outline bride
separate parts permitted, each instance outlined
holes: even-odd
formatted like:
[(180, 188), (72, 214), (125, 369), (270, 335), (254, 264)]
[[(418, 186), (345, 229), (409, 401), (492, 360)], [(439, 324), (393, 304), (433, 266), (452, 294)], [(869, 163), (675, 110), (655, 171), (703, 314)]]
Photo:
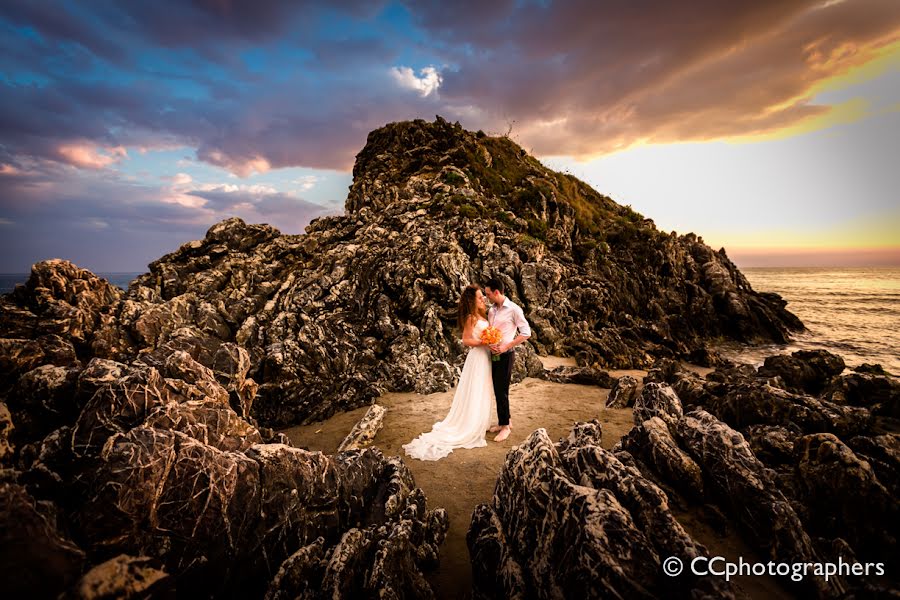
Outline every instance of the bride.
[(480, 336), (487, 326), (485, 298), (477, 286), (471, 285), (464, 289), (459, 302), (457, 320), (462, 332), (462, 343), (470, 348), (454, 396), (450, 410), (445, 419), (434, 424), (431, 431), (423, 434), (403, 447), (409, 456), (416, 459), (435, 461), (445, 457), (456, 448), (473, 448), (486, 446), (485, 433), (490, 422), (491, 407), (494, 401), (491, 371), (491, 353), (489, 347), (482, 343)]

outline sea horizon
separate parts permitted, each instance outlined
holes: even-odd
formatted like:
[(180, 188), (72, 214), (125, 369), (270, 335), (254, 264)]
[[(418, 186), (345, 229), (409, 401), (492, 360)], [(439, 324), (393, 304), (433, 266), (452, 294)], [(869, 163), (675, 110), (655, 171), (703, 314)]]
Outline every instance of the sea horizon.
[[(743, 267), (736, 265), (741, 272), (754, 271), (781, 270), (815, 270), (819, 271), (840, 270), (900, 270), (900, 265), (858, 265), (850, 266), (834, 265), (830, 266), (810, 265), (755, 266)], [(149, 269), (130, 271), (95, 271), (87, 269), (99, 277), (103, 278), (122, 289), (127, 290), (128, 283), (139, 276), (148, 273)], [(16, 284), (24, 284), (30, 276), (30, 272), (0, 272), (0, 294), (6, 294), (14, 290)], [(757, 289), (753, 286), (756, 291), (774, 291), (765, 289)]]

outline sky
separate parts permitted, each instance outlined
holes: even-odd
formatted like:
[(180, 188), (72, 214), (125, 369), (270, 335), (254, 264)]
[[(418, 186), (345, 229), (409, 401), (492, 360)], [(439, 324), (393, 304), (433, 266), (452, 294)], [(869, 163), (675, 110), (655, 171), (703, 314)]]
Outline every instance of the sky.
[(217, 221), (234, 216), (296, 235), (313, 217), (342, 213), (354, 160), (370, 131), (390, 122), (440, 115), (471, 130), (507, 134), (551, 168), (572, 173), (605, 194), (653, 219), (660, 229), (700, 235), (713, 248), (723, 247), (739, 266), (900, 266), (900, 3), (895, 0), (573, 1), (526, 0), (442, 2), (158, 0), (154, 2), (3, 0), (0, 15), (0, 273), (24, 273), (37, 261), (60, 256), (96, 272), (139, 272), (157, 258), (204, 234)]

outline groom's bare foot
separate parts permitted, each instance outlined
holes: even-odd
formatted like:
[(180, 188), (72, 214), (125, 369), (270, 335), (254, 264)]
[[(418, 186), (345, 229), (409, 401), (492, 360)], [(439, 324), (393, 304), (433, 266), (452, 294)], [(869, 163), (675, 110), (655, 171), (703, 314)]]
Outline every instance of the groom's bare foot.
[[(491, 433), (497, 433), (501, 431), (502, 427), (499, 425), (495, 425), (490, 427), (488, 431)], [(511, 431), (512, 429), (511, 424), (507, 426)]]
[(511, 426), (504, 426), (499, 429), (499, 433), (494, 439), (495, 442), (501, 442), (506, 440), (509, 436), (511, 432)]

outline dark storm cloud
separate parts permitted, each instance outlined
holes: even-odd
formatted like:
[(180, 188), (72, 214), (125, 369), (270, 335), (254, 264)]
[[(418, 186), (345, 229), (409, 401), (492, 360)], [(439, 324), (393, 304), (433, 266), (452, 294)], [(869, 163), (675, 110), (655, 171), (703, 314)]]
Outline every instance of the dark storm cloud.
[(470, 6), (435, 1), (414, 3), (418, 22), (446, 45), (448, 60), (458, 66), (444, 74), (443, 99), (480, 106), (494, 119), (515, 120), (523, 142), (539, 153), (593, 154), (625, 147), (636, 141), (673, 141), (743, 135), (776, 130), (828, 109), (810, 104), (804, 94), (815, 84), (871, 58), (871, 50), (900, 39), (900, 4), (885, 0), (833, 2), (771, 2), (633, 2), (501, 3), (492, 6), (491, 18), (481, 18), (474, 1)]
[[(93, 143), (103, 147), (183, 144), (196, 148), (200, 159), (245, 175), (261, 165), (348, 169), (368, 130), (394, 120), (443, 114), (473, 128), (497, 131), (513, 120), (522, 143), (540, 153), (588, 155), (625, 147), (636, 141), (669, 141), (743, 135), (775, 130), (828, 110), (811, 104), (802, 95), (816, 83), (867, 59), (873, 47), (898, 38), (900, 4), (886, 0), (691, 2), (435, 2), (412, 2), (406, 6), (419, 31), (378, 37), (380, 30), (354, 31), (352, 27), (375, 17), (383, 5), (366, 3), (219, 2), (95, 3), (78, 6), (15, 1), (4, 3), (0, 13), (12, 26), (32, 28), (40, 37), (24, 36), (16, 61), (29, 60), (49, 78), (39, 85), (7, 79), (0, 100), (0, 143), (8, 152), (62, 160), (59, 145)], [(404, 47), (431, 55), (443, 70), (439, 96), (422, 97), (391, 82), (387, 72), (400, 61)], [(109, 78), (83, 76), (90, 57), (122, 67)], [(255, 65), (239, 57), (243, 51), (267, 52)]]

